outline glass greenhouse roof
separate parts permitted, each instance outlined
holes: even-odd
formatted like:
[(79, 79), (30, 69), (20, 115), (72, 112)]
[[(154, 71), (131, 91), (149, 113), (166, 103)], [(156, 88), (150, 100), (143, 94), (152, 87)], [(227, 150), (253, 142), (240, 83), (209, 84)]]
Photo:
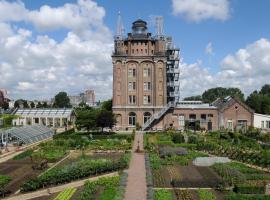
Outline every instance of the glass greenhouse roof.
[(56, 109), (52, 108), (48, 109), (38, 109), (34, 108), (36, 109), (20, 109), (16, 110), (14, 114), (17, 115), (19, 115), (27, 117), (27, 116), (32, 117), (47, 117), (45, 116), (52, 117), (70, 117), (73, 111), (73, 109), (66, 108), (60, 109)]
[(49, 128), (45, 126), (37, 125), (31, 125), (33, 126), (16, 127), (0, 132), (0, 137), (2, 134), (7, 135), (9, 136), (7, 137), (14, 137), (26, 144), (29, 144), (41, 141), (48, 138), (52, 137), (54, 132)]

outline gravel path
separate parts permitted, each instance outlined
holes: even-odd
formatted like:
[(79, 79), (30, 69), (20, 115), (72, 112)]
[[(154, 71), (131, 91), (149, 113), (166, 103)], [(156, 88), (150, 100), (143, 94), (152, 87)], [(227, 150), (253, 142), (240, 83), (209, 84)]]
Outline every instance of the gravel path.
[(138, 144), (138, 140), (139, 142), (140, 150), (143, 150), (143, 132), (137, 132), (135, 136), (134, 144), (133, 147), (133, 151), (129, 169), (128, 170), (128, 177), (126, 191), (125, 196), (125, 200), (146, 200), (147, 191), (146, 182), (146, 177), (145, 162), (144, 153), (137, 153), (135, 152), (137, 148)]

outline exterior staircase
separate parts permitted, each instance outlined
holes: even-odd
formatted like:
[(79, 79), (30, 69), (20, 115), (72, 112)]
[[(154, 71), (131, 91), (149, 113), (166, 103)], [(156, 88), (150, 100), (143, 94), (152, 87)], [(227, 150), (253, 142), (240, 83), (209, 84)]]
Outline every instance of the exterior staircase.
[(153, 116), (149, 118), (149, 120), (145, 123), (143, 124), (142, 129), (143, 131), (147, 130), (156, 122), (169, 110), (172, 108), (174, 108), (176, 104), (175, 102), (170, 102), (158, 112), (154, 114), (153, 115)]

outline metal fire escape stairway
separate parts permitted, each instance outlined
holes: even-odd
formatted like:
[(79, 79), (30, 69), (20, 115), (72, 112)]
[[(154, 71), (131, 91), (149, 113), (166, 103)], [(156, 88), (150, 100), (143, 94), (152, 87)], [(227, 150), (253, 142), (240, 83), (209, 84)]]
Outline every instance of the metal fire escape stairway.
[(154, 114), (153, 115), (147, 122), (143, 124), (142, 129), (144, 131), (149, 129), (156, 123), (171, 109), (175, 107), (177, 102), (179, 101), (179, 74), (180, 76), (179, 69), (179, 56), (180, 58), (179, 52), (179, 48), (174, 47), (171, 37), (167, 37), (169, 38), (166, 38), (166, 50), (167, 62), (166, 67), (167, 87), (167, 100), (168, 104), (164, 106), (161, 110)]
[(151, 126), (152, 125), (160, 119), (166, 112), (175, 107), (175, 102), (170, 102), (158, 112), (153, 115), (147, 122), (143, 124), (142, 129), (143, 131), (148, 130)]

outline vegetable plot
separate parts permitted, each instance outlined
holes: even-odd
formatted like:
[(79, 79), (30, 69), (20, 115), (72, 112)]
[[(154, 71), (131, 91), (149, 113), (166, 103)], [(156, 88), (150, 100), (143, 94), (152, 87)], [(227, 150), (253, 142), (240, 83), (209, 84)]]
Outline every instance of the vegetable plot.
[(53, 200), (67, 200), (71, 199), (71, 198), (76, 191), (78, 189), (74, 188), (68, 188), (66, 189), (57, 195), (57, 197)]

